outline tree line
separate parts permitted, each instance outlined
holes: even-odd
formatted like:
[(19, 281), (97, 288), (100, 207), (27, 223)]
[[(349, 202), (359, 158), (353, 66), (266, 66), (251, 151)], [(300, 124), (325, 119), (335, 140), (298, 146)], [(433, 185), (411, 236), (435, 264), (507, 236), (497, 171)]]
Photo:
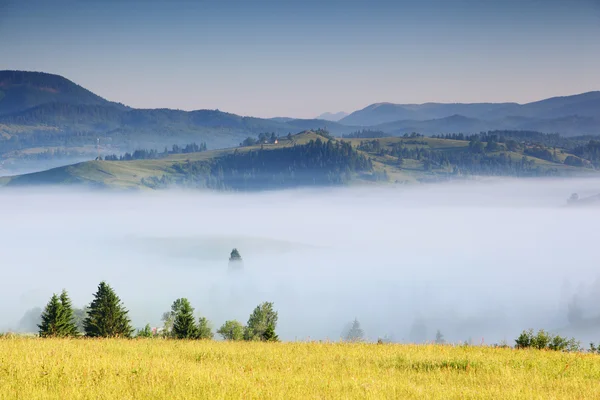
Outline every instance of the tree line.
[(493, 141), (485, 143), (474, 139), (470, 141), (466, 151), (441, 151), (418, 146), (405, 146), (413, 143), (395, 143), (391, 146), (383, 146), (378, 139), (359, 142), (358, 149), (363, 151), (381, 156), (395, 157), (395, 166), (402, 167), (406, 159), (421, 161), (426, 172), (435, 169), (443, 169), (448, 170), (453, 174), (501, 176), (545, 176), (558, 174), (557, 169), (542, 169), (535, 165), (535, 161), (523, 156), (516, 160), (504, 152), (497, 153), (502, 149), (498, 143)]
[(166, 146), (163, 151), (159, 152), (156, 150), (140, 149), (136, 150), (131, 153), (127, 152), (119, 157), (115, 154), (104, 156), (104, 161), (125, 161), (149, 159), (157, 159), (164, 158), (170, 155), (177, 154), (184, 154), (189, 153), (202, 152), (207, 150), (207, 146), (205, 142), (200, 143), (199, 145), (193, 142), (182, 147), (178, 145), (173, 145), (170, 151)]
[(249, 151), (235, 151), (231, 154), (211, 160), (180, 163), (173, 167), (178, 176), (173, 179), (166, 176), (159, 178), (146, 178), (141, 182), (149, 187), (158, 188), (174, 184), (191, 187), (227, 190), (244, 190), (275, 189), (304, 186), (343, 184), (349, 181), (354, 173), (371, 172), (373, 167), (370, 159), (357, 151), (348, 143), (317, 138), (304, 145), (296, 145), (274, 149), (260, 149)]
[[(93, 296), (92, 302), (86, 307), (81, 329), (79, 328), (76, 313), (66, 290), (61, 291), (60, 295), (53, 294), (42, 313), (38, 333), (41, 338), (73, 338), (77, 337), (100, 338), (128, 338), (137, 337), (141, 338), (158, 337), (177, 339), (213, 339), (214, 335), (211, 323), (206, 317), (199, 317), (197, 321), (194, 316), (194, 309), (187, 298), (180, 298), (174, 301), (169, 311), (163, 314), (163, 328), (159, 331), (152, 329), (149, 324), (135, 333), (128, 315), (128, 311), (113, 289), (106, 282), (102, 280)], [(275, 331), (279, 314), (274, 309), (273, 303), (264, 302), (254, 309), (246, 325), (234, 320), (226, 321), (216, 332), (226, 340), (269, 341), (280, 341)]]

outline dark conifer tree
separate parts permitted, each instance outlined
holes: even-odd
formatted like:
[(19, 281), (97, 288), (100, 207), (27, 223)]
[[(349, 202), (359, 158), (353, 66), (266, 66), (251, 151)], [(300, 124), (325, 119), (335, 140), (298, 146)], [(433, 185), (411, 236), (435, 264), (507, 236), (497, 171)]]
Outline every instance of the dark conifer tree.
[(71, 301), (66, 290), (63, 289), (59, 299), (62, 306), (64, 325), (65, 336), (77, 336), (79, 333), (75, 318), (74, 312)]
[(275, 330), (273, 324), (269, 324), (266, 329), (263, 333), (262, 336), (262, 341), (278, 342), (279, 340), (278, 336), (275, 332)]
[(103, 281), (99, 284), (97, 292), (94, 295), (94, 299), (90, 305), (87, 317), (84, 321), (84, 328), (86, 336), (91, 337), (131, 337), (134, 330), (131, 326), (128, 316), (128, 312), (124, 307), (121, 301), (114, 291), (107, 283)]
[(63, 336), (64, 328), (64, 320), (63, 308), (59, 298), (56, 294), (53, 294), (50, 300), (46, 306), (41, 316), (41, 323), (38, 325), (39, 329), (39, 336), (44, 338), (51, 337), (59, 337)]
[(175, 317), (173, 325), (173, 337), (180, 339), (191, 339), (196, 337), (197, 333), (197, 329), (193, 314), (194, 310), (191, 306), (190, 302), (187, 299), (184, 298), (176, 300), (179, 304)]

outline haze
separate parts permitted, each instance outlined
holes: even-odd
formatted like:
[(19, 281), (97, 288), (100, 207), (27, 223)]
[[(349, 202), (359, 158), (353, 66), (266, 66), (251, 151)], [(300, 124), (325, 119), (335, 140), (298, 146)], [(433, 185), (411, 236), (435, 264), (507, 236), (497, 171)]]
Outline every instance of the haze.
[[(254, 306), (263, 301), (273, 301), (280, 316), (278, 331), (282, 339), (338, 339), (346, 323), (358, 317), (370, 341), (385, 336), (396, 341), (432, 341), (438, 328), (448, 340), (492, 343), (504, 340), (511, 342), (520, 330), (532, 327), (568, 332), (567, 305), (577, 291), (586, 317), (597, 316), (598, 276), (597, 228), (600, 223), (600, 214), (596, 208), (565, 209), (566, 198), (574, 191), (582, 196), (598, 193), (599, 179), (525, 180), (492, 180), (392, 188), (351, 188), (314, 191), (304, 190), (250, 194), (219, 194), (203, 192), (109, 193), (48, 190), (2, 191), (0, 212), (3, 274), (0, 286), (0, 330), (18, 327), (18, 321), (28, 308), (43, 307), (51, 294), (66, 287), (78, 307), (90, 302), (99, 280), (108, 280), (123, 300), (136, 327), (161, 325), (160, 317), (177, 297), (189, 297), (198, 314), (208, 317), (216, 328), (229, 318), (245, 322)], [(245, 264), (243, 273), (227, 272), (227, 259), (233, 246), (239, 248)], [(414, 330), (416, 320), (425, 325), (426, 332)], [(587, 339), (587, 332), (574, 332), (581, 339)]]

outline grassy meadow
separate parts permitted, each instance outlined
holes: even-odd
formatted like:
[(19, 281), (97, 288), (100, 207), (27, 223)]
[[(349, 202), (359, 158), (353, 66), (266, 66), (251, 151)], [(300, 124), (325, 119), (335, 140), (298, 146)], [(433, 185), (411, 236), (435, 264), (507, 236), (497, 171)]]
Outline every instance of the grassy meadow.
[(327, 343), (268, 343), (142, 339), (132, 340), (44, 339), (15, 337), (0, 339), (0, 399), (188, 399), (192, 398), (297, 399), (321, 398), (420, 399), (500, 399), (587, 399), (600, 398), (600, 355), (533, 350), (519, 350), (474, 346)]

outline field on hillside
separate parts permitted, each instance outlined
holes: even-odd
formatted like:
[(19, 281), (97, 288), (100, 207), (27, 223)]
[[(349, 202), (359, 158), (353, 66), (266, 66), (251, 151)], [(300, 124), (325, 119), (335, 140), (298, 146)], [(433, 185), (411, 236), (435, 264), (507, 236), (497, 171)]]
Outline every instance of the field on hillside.
[(250, 343), (244, 342), (144, 340), (74, 340), (19, 338), (0, 339), (0, 398), (53, 399), (118, 399), (261, 398), (297, 399), (320, 398), (387, 398), (440, 399), (497, 398), (584, 399), (600, 398), (600, 356), (589, 354), (460, 346), (317, 343)]

